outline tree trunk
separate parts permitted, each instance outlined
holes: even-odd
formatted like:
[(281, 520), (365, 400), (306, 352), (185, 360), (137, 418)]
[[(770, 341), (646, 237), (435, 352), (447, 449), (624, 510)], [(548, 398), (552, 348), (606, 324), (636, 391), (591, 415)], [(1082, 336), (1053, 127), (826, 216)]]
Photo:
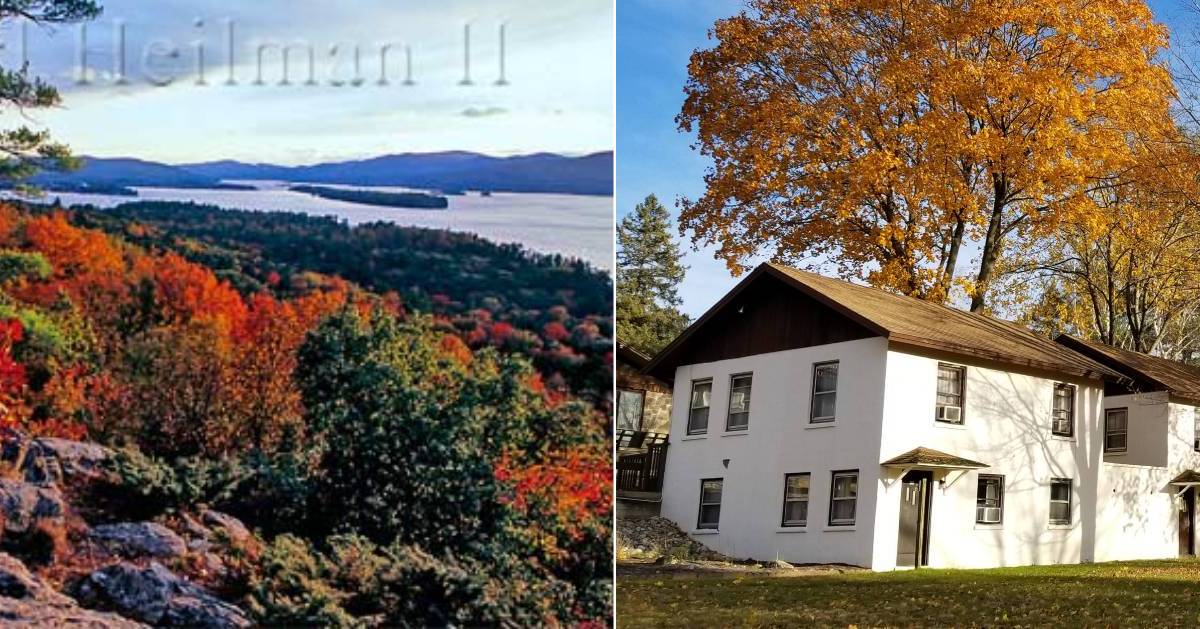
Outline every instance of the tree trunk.
[(993, 177), (993, 205), (986, 237), (983, 244), (980, 267), (976, 279), (975, 288), (970, 308), (970, 312), (981, 312), (985, 305), (985, 300), (988, 283), (991, 279), (997, 259), (1002, 248), (1003, 234), (1003, 214), (1006, 202), (1007, 192), (1007, 186), (1002, 176), (997, 175)]

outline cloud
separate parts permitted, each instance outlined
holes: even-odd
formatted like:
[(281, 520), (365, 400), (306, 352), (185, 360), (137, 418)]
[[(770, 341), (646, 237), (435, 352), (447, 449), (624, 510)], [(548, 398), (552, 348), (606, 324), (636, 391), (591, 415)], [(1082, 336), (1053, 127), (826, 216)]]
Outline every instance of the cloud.
[(470, 118), (480, 118), (501, 115), (508, 113), (508, 109), (502, 107), (491, 106), (483, 108), (469, 107), (461, 111), (459, 115)]

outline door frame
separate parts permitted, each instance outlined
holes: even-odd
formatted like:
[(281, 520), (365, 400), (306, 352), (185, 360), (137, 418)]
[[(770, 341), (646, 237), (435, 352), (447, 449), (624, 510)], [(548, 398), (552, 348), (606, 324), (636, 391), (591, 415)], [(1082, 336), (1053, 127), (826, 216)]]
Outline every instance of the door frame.
[[(912, 568), (917, 569), (928, 566), (930, 532), (931, 528), (931, 514), (933, 475), (932, 471), (924, 470), (910, 470), (899, 479), (901, 490), (899, 498), (903, 501), (903, 487), (906, 482), (919, 482), (919, 490), (921, 494), (918, 506), (917, 547)], [(899, 554), (899, 547), (900, 539), (898, 534), (897, 541), (897, 554)], [(898, 531), (901, 523), (898, 517), (897, 523)]]
[(1196, 526), (1197, 522), (1196, 515), (1196, 486), (1188, 486), (1181, 494), (1180, 498), (1183, 502), (1183, 509), (1179, 510), (1177, 517), (1177, 526), (1179, 526), (1186, 517), (1188, 524), (1188, 538), (1184, 548), (1183, 531), (1179, 529), (1179, 556), (1195, 556), (1197, 551), (1196, 544)]

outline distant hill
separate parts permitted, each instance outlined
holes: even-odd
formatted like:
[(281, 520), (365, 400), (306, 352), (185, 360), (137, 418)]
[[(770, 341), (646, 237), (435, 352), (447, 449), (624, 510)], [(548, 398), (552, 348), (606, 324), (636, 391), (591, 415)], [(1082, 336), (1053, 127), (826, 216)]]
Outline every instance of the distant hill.
[(52, 190), (77, 191), (89, 188), (96, 189), (126, 188), (140, 186), (150, 187), (209, 188), (220, 187), (220, 181), (182, 168), (131, 158), (105, 158), (83, 157), (83, 165), (79, 170), (67, 173), (55, 172), (42, 172), (30, 179), (30, 183), (39, 187)]
[(366, 159), (295, 167), (247, 163), (228, 160), (182, 165), (177, 167), (209, 180), (234, 179), (264, 179), (298, 182), (374, 186), (400, 186), (446, 190), (476, 190), (611, 195), (613, 190), (613, 152), (604, 152), (578, 157), (544, 153), (507, 157), (496, 157), (468, 152), (452, 152), (395, 154)]

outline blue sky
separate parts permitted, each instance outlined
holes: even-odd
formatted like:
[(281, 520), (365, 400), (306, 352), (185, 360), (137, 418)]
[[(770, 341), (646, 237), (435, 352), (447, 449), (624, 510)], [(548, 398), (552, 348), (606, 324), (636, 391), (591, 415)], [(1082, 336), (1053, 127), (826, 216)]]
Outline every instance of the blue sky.
[[(683, 101), (682, 89), (687, 78), (687, 63), (693, 49), (712, 46), (706, 34), (716, 19), (735, 14), (744, 4), (734, 0), (619, 0), (617, 11), (617, 175), (616, 196), (618, 221), (649, 193), (653, 193), (674, 212), (674, 201), (681, 196), (696, 198), (704, 193), (703, 178), (706, 162), (688, 147), (694, 138), (677, 132), (674, 119)], [(690, 240), (680, 239), (688, 253), (684, 262), (691, 268), (680, 290), (684, 311), (694, 318), (702, 314), (737, 282), (722, 263), (713, 259), (711, 248), (693, 252)], [(1182, 0), (1156, 0), (1149, 3), (1157, 19), (1172, 28), (1172, 43), (1193, 43), (1196, 17), (1185, 9)]]
[[(104, 156), (127, 155), (175, 163), (225, 158), (295, 164), (409, 151), (470, 150), (498, 154), (550, 151), (577, 154), (613, 148), (614, 29), (611, 0), (429, 0), (398, 2), (394, 0), (264, 0), (236, 3), (219, 0), (101, 0), (105, 14), (88, 26), (84, 48), (79, 27), (29, 28), (25, 47), (19, 25), (10, 23), (0, 29), (0, 66), (15, 67), (26, 49), (32, 71), (59, 86), (65, 98), (61, 110), (27, 112), (28, 121), (11, 111), (0, 112), (0, 128), (23, 122), (48, 128), (80, 153)], [(260, 45), (298, 44), (291, 54), (291, 86), (279, 86), (283, 66), (279, 49), (265, 48), (264, 85), (254, 85)], [(463, 27), (472, 27), (472, 86), (463, 86)], [(115, 85), (119, 24), (124, 22), (126, 85)], [(499, 25), (506, 24), (506, 87), (495, 86), (499, 70)], [(405, 87), (403, 46), (411, 47), (416, 85)], [(229, 72), (228, 23), (234, 24), (234, 85), (224, 84)], [(332, 85), (353, 78), (354, 46), (359, 49), (362, 86)], [(377, 86), (385, 44), (391, 85)], [(317, 85), (306, 85), (309, 45), (314, 53)], [(89, 85), (79, 86), (81, 48), (86, 50)], [(196, 85), (202, 48), (207, 86)]]

